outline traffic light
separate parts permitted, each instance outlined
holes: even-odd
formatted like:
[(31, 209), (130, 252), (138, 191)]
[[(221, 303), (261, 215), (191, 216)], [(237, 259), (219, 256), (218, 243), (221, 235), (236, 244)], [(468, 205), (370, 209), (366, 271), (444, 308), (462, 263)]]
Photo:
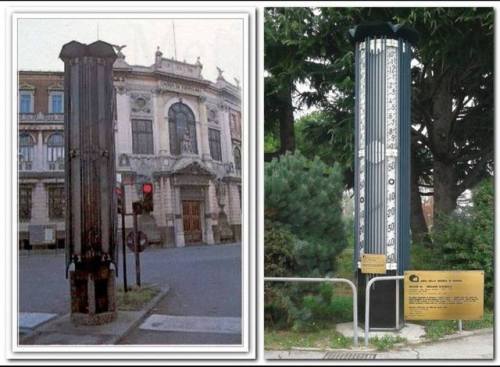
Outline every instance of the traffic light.
[(117, 211), (120, 215), (124, 209), (123, 191), (122, 190), (120, 187), (116, 187), (115, 189), (117, 200)]
[(139, 201), (137, 201), (132, 203), (133, 214), (139, 215), (143, 213), (143, 206), (141, 202)]
[(149, 212), (153, 211), (153, 184), (151, 183), (144, 183), (142, 187), (143, 195), (143, 199), (142, 201), (143, 205), (143, 209), (144, 211), (149, 213)]

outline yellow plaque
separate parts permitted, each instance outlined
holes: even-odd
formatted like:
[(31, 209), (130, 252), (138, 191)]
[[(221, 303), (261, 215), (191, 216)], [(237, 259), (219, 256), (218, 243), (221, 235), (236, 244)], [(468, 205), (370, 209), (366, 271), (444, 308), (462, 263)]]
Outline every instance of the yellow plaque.
[(386, 255), (378, 254), (363, 254), (361, 260), (361, 272), (367, 274), (386, 274)]
[(405, 271), (404, 286), (404, 315), (406, 320), (473, 320), (482, 319), (483, 315), (484, 293), (484, 271)]

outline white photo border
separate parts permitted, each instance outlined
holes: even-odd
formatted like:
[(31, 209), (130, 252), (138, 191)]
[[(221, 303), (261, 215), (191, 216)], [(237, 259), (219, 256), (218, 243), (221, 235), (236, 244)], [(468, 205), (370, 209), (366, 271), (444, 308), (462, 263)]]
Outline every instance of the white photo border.
[[(54, 360), (67, 359), (97, 359), (101, 360), (120, 359), (188, 359), (192, 360), (209, 359), (256, 359), (256, 294), (255, 290), (256, 268), (256, 230), (255, 225), (256, 179), (256, 132), (250, 126), (255, 126), (255, 55), (256, 7), (240, 6), (225, 7), (181, 6), (121, 6), (119, 11), (110, 5), (102, 6), (84, 6), (80, 4), (76, 6), (55, 6), (51, 7), (17, 6), (7, 8), (7, 54), (12, 55), (7, 61), (6, 70), (10, 78), (7, 84), (11, 86), (6, 96), (11, 106), (6, 105), (8, 120), (12, 122), (8, 127), (12, 145), (10, 151), (12, 155), (10, 160), (11, 184), (11, 239), (6, 247), (7, 255), (7, 276), (11, 296), (8, 311), (10, 318), (10, 325), (6, 329), (8, 359), (49, 359)], [(17, 20), (29, 18), (98, 18), (115, 19), (133, 18), (137, 19), (158, 18), (172, 19), (179, 18), (226, 18), (243, 20), (243, 55), (242, 100), (242, 150), (242, 265), (242, 345), (120, 345), (36, 346), (18, 346), (18, 279), (17, 184), (17, 137), (18, 133), (17, 114), (18, 105), (17, 100), (18, 79), (17, 64)]]

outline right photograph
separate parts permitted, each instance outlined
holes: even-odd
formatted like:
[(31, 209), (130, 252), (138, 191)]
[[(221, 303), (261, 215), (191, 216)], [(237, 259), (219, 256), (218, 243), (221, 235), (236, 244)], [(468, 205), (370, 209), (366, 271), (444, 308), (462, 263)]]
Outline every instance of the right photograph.
[(346, 8), (322, 7), (273, 7), (264, 10), (264, 196), (264, 285), (265, 359), (365, 360), (369, 359), (440, 360), (492, 360), (494, 356), (494, 214), (495, 197), (494, 174), (494, 25), (495, 11), (492, 7)]

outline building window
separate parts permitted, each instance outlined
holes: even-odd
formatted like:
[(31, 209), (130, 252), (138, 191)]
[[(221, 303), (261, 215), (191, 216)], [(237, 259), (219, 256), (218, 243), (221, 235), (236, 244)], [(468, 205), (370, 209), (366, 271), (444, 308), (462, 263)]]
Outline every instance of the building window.
[(241, 153), (239, 148), (237, 147), (235, 147), (233, 152), (234, 156), (235, 168), (237, 172), (240, 172), (241, 170)]
[(171, 154), (176, 155), (183, 153), (187, 153), (198, 154), (196, 138), (196, 126), (194, 114), (189, 107), (181, 102), (177, 102), (171, 106), (168, 112), (170, 143), (170, 148)]
[(32, 170), (32, 164), (34, 152), (34, 141), (30, 134), (22, 133), (19, 138), (19, 170)]
[(132, 149), (134, 154), (154, 154), (153, 141), (152, 120), (140, 120), (136, 119), (132, 121)]
[(49, 219), (60, 219), (64, 218), (65, 210), (65, 197), (64, 186), (48, 186), (48, 196), (49, 204), (48, 202), (49, 215)]
[(22, 221), (29, 221), (31, 218), (32, 196), (32, 191), (31, 187), (25, 187), (21, 186), (19, 189), (19, 220)]
[(209, 128), (208, 130), (209, 136), (209, 142), (210, 152), (212, 159), (218, 161), (222, 161), (221, 145), (220, 132), (219, 130)]
[(208, 117), (207, 115), (208, 122), (209, 122), (213, 123), (218, 124), (217, 117), (217, 111), (214, 109), (208, 109)]
[(58, 133), (54, 133), (48, 138), (47, 143), (47, 158), (49, 165), (49, 170), (64, 169), (64, 138), (62, 134)]
[(20, 95), (20, 101), (19, 112), (22, 113), (33, 113), (33, 100), (32, 102), (33, 97), (32, 93), (28, 92), (21, 92)]
[(52, 92), (50, 93), (49, 102), (49, 113), (62, 113), (64, 112), (63, 103), (63, 92)]

